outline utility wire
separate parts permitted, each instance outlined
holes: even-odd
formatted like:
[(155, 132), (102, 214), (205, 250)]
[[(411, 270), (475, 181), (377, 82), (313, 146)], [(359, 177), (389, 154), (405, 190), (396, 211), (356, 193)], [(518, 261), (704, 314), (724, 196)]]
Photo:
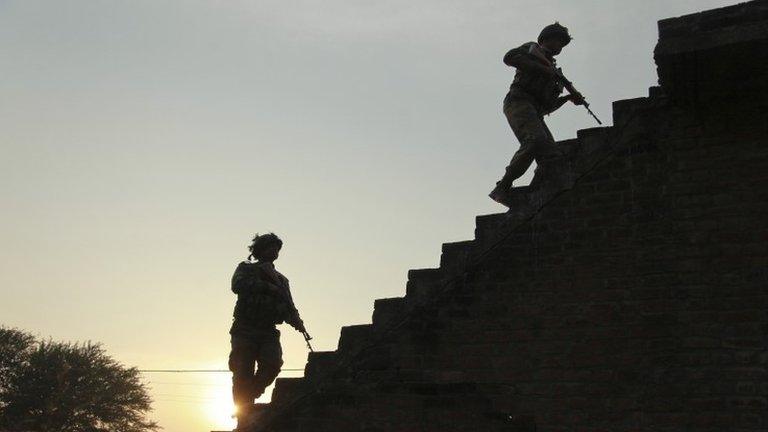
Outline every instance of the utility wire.
[[(144, 369), (142, 370), (138, 370), (138, 372), (143, 373), (232, 373), (228, 370), (218, 369)], [(304, 368), (281, 368), (281, 371), (304, 371)]]

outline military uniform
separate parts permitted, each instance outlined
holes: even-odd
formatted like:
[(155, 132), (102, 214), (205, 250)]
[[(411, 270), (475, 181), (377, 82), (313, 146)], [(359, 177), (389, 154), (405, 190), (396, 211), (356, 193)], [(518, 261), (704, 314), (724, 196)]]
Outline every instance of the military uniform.
[[(550, 113), (559, 107), (558, 101), (564, 86), (554, 77), (518, 69), (503, 103), (503, 110), (508, 122), (520, 144), (520, 148), (515, 154), (506, 170), (505, 178), (509, 183), (523, 175), (534, 161), (549, 157), (560, 156), (561, 152), (557, 147), (550, 131), (544, 121), (543, 116)], [(544, 52), (550, 62), (554, 65), (556, 60), (535, 42), (528, 42), (510, 51), (506, 57), (513, 59), (517, 56), (531, 56), (534, 49)]]
[(241, 413), (249, 407), (277, 377), (283, 364), (281, 347), (279, 339), (280, 334), (275, 325), (285, 322), (297, 328), (301, 327), (301, 320), (292, 300), (288, 279), (276, 270), (272, 262), (243, 262), (238, 265), (232, 279), (232, 289), (238, 296), (234, 312), (234, 320), (230, 330), (231, 338), (231, 352), (229, 358), (229, 368), (233, 374), (233, 398)]
[[(521, 147), (512, 158), (502, 179), (496, 183), (496, 188), (490, 193), (490, 197), (505, 205), (507, 193), (512, 186), (512, 182), (524, 174), (535, 160), (539, 161), (546, 158), (561, 156), (562, 152), (558, 148), (552, 135), (544, 121), (544, 115), (559, 109), (568, 98), (559, 96), (563, 91), (563, 85), (553, 74), (549, 75), (536, 70), (518, 67), (515, 77), (504, 100), (504, 114)], [(554, 69), (555, 61), (553, 56), (536, 42), (528, 42), (508, 52), (504, 57), (504, 62), (511, 66), (543, 55)]]

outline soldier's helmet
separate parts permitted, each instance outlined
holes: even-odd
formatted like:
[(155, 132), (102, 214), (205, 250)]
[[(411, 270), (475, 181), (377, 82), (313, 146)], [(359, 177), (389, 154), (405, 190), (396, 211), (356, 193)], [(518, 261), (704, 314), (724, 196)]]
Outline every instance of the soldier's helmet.
[(547, 25), (541, 32), (538, 37), (538, 42), (540, 43), (546, 39), (553, 38), (560, 38), (563, 42), (563, 47), (569, 44), (572, 39), (568, 31), (568, 29), (557, 22), (553, 24)]

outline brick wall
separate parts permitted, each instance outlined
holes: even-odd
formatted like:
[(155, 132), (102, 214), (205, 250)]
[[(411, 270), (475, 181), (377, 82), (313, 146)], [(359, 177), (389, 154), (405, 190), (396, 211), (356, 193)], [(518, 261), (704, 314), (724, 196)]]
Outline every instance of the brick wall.
[(650, 96), (614, 103), (614, 126), (580, 131), (576, 139), (561, 142), (569, 157), (541, 165), (532, 185), (515, 189), (517, 205), (510, 213), (478, 217), (475, 240), (444, 245), (440, 269), (411, 270), (405, 297), (376, 300), (372, 324), (344, 327), (337, 351), (310, 355), (304, 379), (279, 379), (271, 404), (262, 406), (257, 431), (768, 431), (768, 105), (767, 101), (768, 1), (757, 1), (661, 22), (656, 56), (662, 88), (651, 88)]

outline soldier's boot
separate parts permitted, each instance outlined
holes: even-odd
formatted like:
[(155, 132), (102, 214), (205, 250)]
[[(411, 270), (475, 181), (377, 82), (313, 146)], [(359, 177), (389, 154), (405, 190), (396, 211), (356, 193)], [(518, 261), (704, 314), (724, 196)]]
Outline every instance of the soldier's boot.
[(248, 419), (247, 410), (245, 406), (240, 406), (237, 411), (238, 412), (232, 416), (236, 418), (236, 426), (233, 432), (246, 432), (246, 424)]
[(237, 427), (233, 432), (249, 432), (259, 421), (261, 417), (261, 411), (257, 410), (257, 405), (252, 402), (264, 394), (266, 388), (255, 378), (251, 384), (249, 396), (251, 402), (238, 407), (238, 412), (236, 416), (237, 420)]
[(508, 199), (510, 190), (512, 187), (512, 182), (506, 182), (502, 179), (501, 181), (497, 182), (495, 188), (489, 193), (489, 197), (493, 200), (501, 204), (508, 206)]
[(260, 386), (252, 377), (247, 384), (242, 387), (243, 394), (238, 394), (235, 403), (237, 408), (235, 416), (237, 421), (237, 425), (233, 432), (249, 432), (259, 420), (259, 413), (253, 401), (264, 393), (265, 388)]
[(490, 192), (488, 196), (494, 201), (495, 201), (501, 204), (504, 199), (505, 194), (506, 196), (506, 191), (501, 187), (497, 184), (497, 186)]
[(513, 186), (513, 182), (525, 173), (533, 160), (527, 152), (518, 151), (514, 156), (506, 168), (503, 177), (496, 184), (495, 188), (489, 193), (489, 197), (495, 201), (508, 207), (510, 206), (509, 199), (510, 192)]
[(258, 421), (257, 416), (257, 412), (255, 409), (255, 405), (251, 404), (252, 405), (244, 405), (238, 408), (238, 412), (236, 416), (237, 420), (237, 425), (233, 432), (248, 432), (256, 423)]

